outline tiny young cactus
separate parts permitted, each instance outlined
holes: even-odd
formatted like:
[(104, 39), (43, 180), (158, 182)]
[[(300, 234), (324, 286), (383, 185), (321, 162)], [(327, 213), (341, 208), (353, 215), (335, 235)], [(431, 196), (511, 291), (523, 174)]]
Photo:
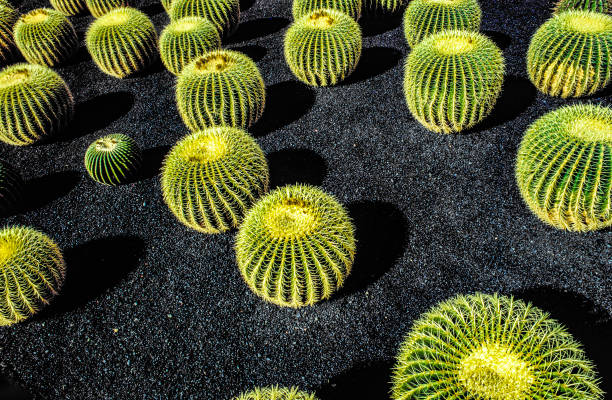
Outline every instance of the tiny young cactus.
[(19, 13), (8, 3), (0, 3), (0, 65), (8, 64), (15, 57), (16, 51), (16, 46), (13, 34), (13, 27), (19, 17)]
[(56, 10), (67, 16), (72, 16), (77, 15), (84, 11), (86, 8), (85, 0), (50, 0), (52, 7)]
[(110, 134), (96, 140), (87, 149), (84, 159), (85, 167), (92, 179), (99, 183), (112, 186), (131, 182), (136, 178), (140, 170), (142, 163), (142, 153), (136, 142), (128, 136), (121, 134)]
[(363, 7), (362, 0), (293, 0), (292, 12), (295, 20), (297, 20), (306, 15), (321, 9), (333, 9), (344, 13), (356, 20), (359, 20)]
[(18, 171), (7, 162), (0, 159), (0, 216), (5, 216), (14, 211), (18, 208), (20, 203), (23, 199), (25, 185)]
[(238, 27), (240, 16), (240, 0), (172, 0), (169, 13), (171, 20), (177, 20), (189, 16), (198, 16), (207, 19), (216, 26), (221, 36), (227, 36), (234, 32)]
[(610, 13), (612, 10), (612, 0), (558, 0), (555, 5), (554, 9), (554, 13), (560, 13), (565, 11), (576, 10), (592, 11), (596, 12), (605, 13)]
[(254, 390), (243, 393), (238, 396), (233, 398), (232, 400), (317, 400), (314, 394), (312, 394), (301, 391), (296, 387), (287, 388), (285, 387), (272, 386), (268, 387), (255, 388)]
[(132, 0), (85, 0), (87, 7), (91, 13), (94, 17), (98, 18), (102, 16), (112, 10), (117, 8), (130, 7)]
[(409, 0), (363, 0), (365, 15), (394, 15), (403, 11), (405, 7)]

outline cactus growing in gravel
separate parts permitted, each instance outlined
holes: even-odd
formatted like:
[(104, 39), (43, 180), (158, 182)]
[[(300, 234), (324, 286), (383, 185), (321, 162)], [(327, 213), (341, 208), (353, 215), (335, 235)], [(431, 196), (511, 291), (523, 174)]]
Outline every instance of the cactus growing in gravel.
[(112, 10), (118, 8), (128, 7), (132, 4), (130, 0), (85, 0), (87, 7), (91, 13), (94, 17), (98, 18), (102, 16)]
[(321, 9), (333, 9), (344, 13), (357, 20), (360, 18), (362, 10), (362, 0), (294, 0), (293, 2), (292, 11), (294, 19), (297, 20), (306, 15)]
[(245, 132), (237, 128), (227, 127), (213, 127), (189, 135), (180, 140), (167, 155), (162, 168), (161, 184), (164, 200), (178, 220), (190, 228), (206, 233), (219, 233), (237, 226), (242, 220), (245, 213), (260, 195), (267, 191), (269, 178), (268, 166), (262, 150), (253, 138)]
[(31, 63), (39, 64), (49, 66), (54, 66), (68, 59), (75, 53), (79, 46), (78, 40), (75, 29), (66, 16), (60, 12), (52, 9), (42, 8), (33, 10), (21, 16), (15, 24), (14, 29), (14, 37), (17, 46), (26, 60)]
[(265, 85), (261, 75), (255, 63), (247, 56), (240, 52), (229, 50), (215, 50), (198, 57), (191, 61), (183, 70), (178, 78), (176, 89), (176, 99), (179, 112), (186, 125), (193, 131), (203, 129), (207, 127), (222, 125), (246, 128), (255, 123), (263, 113), (265, 102)]
[(216, 50), (221, 48), (221, 39), (217, 30), (214, 25), (204, 18), (198, 17), (187, 17), (171, 22), (161, 33), (159, 41), (160, 54), (162, 61), (168, 70), (175, 75), (178, 75), (187, 64), (195, 58), (202, 55), (211, 50)]
[(472, 295), (460, 295), (438, 304), (417, 320), (401, 346), (394, 372), (392, 395), (393, 400), (447, 399), (528, 400), (534, 399), (549, 400), (598, 400), (603, 398), (596, 372), (578, 342), (568, 333), (564, 327), (546, 313), (530, 304), (509, 297), (497, 295), (476, 294)]
[(408, 2), (407, 0), (363, 0), (364, 5), (364, 9), (367, 14), (372, 14), (377, 15), (379, 14), (384, 15), (395, 14), (402, 11)]
[(612, 108), (593, 105), (573, 105), (561, 108), (544, 115), (529, 127), (524, 136), (518, 152), (516, 166), (516, 178), (522, 197), (533, 212), (545, 222), (557, 228), (575, 231), (587, 231), (612, 226)]
[(239, 0), (173, 0), (170, 7), (169, 15), (172, 20), (177, 20), (189, 16), (197, 16), (202, 17), (208, 20), (216, 26), (221, 36), (226, 36), (232, 33), (238, 27), (240, 16), (240, 7)]
[(612, 10), (612, 0), (558, 0), (555, 6), (554, 13), (560, 13), (565, 11), (574, 10), (581, 10), (598, 12), (605, 13), (610, 13)]
[(0, 158), (0, 216), (4, 216), (15, 210), (22, 199), (25, 185), (17, 170), (8, 163)]
[(153, 63), (157, 58), (157, 35), (151, 20), (142, 12), (132, 8), (127, 7), (114, 9), (94, 21), (87, 30), (86, 37), (87, 48), (94, 61), (103, 72), (118, 78), (124, 78), (144, 69)]
[(320, 86), (335, 85), (349, 76), (355, 69), (360, 59), (362, 47), (362, 38), (361, 31), (356, 21), (346, 14), (335, 10), (324, 9), (315, 11), (299, 19), (292, 24), (285, 35), (284, 44), (284, 51), (286, 62), (291, 70), (299, 80), (314, 86)]
[(252, 391), (246, 392), (232, 399), (233, 400), (317, 400), (314, 394), (310, 394), (302, 391), (295, 387), (289, 388), (281, 387), (275, 386), (277, 387), (270, 387), (256, 388)]
[(578, 97), (592, 94), (608, 85), (612, 77), (612, 17), (601, 13), (586, 11), (568, 11), (563, 13), (556, 15), (543, 24), (532, 37), (527, 56), (527, 67), (530, 79), (539, 90), (551, 96), (570, 97)]
[(19, 13), (8, 3), (0, 3), (0, 65), (4, 65), (14, 58), (16, 46), (13, 34), (13, 26), (19, 17)]
[(49, 68), (41, 65), (20, 63), (9, 66), (0, 71), (0, 135), (0, 141), (14, 145), (29, 145), (57, 133), (66, 127), (72, 117), (74, 109), (74, 101), (71, 93), (66, 84), (59, 75)]
[(88, 148), (84, 158), (84, 162), (86, 169), (93, 180), (100, 183), (108, 185), (117, 185), (130, 182), (137, 176), (142, 164), (142, 154), (140, 149), (136, 142), (131, 138), (122, 134), (111, 134), (95, 140)]
[(467, 31), (447, 31), (430, 36), (416, 46), (407, 59), (405, 66), (404, 90), (409, 109), (417, 120), (427, 128), (435, 132), (446, 133), (458, 132), (470, 128), (486, 117), (492, 110), (501, 92), (505, 67), (501, 50), (489, 39), (480, 33)]
[(355, 252), (354, 228), (351, 220), (345, 209), (335, 198), (316, 187), (305, 185), (292, 185), (279, 188), (270, 193), (257, 202), (247, 214), (237, 236), (236, 244), (237, 262), (242, 275), (250, 288), (258, 295), (264, 299), (281, 306), (300, 307), (313, 304), (329, 297), (342, 286), (351, 270)]
[(85, 10), (86, 6), (85, 4), (85, 0), (50, 0), (52, 7), (56, 10), (67, 16), (73, 16), (78, 14)]
[(65, 275), (65, 266), (62, 254), (56, 243), (46, 235), (29, 227), (12, 226), (0, 230), (0, 272), (3, 277), (0, 284), (0, 326), (14, 324), (26, 319), (33, 315), (45, 305), (58, 293), (63, 283)]

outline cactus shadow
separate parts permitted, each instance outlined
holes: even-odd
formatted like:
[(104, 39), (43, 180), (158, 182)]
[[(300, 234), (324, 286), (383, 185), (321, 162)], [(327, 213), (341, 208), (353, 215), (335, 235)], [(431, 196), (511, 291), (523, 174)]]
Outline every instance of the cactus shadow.
[(393, 362), (377, 360), (365, 363), (361, 363), (333, 378), (326, 384), (316, 391), (318, 396), (321, 400), (341, 400), (353, 398), (372, 399), (387, 399), (391, 390), (390, 379), (392, 372)]
[(255, 4), (256, 0), (240, 0), (240, 10), (241, 12), (245, 11), (249, 9)]
[(157, 15), (165, 12), (165, 11), (161, 3), (162, 2), (157, 2), (150, 4), (141, 8), (141, 11), (150, 17), (153, 17)]
[(72, 66), (77, 65), (83, 62), (90, 61), (91, 59), (89, 52), (85, 46), (80, 46), (76, 52), (67, 60), (58, 67), (68, 67)]
[(286, 27), (290, 23), (289, 19), (280, 17), (264, 17), (245, 21), (240, 23), (236, 32), (227, 39), (227, 44), (239, 43), (264, 37), (275, 33)]
[(399, 13), (395, 15), (388, 15), (366, 14), (361, 20), (362, 37), (368, 37), (375, 36), (398, 28), (402, 22), (402, 17), (403, 13)]
[(270, 171), (270, 188), (274, 188), (288, 184), (303, 183), (319, 186), (323, 181), (327, 173), (327, 166), (325, 160), (319, 155), (313, 151), (308, 149), (285, 149), (267, 154), (267, 158)]
[(237, 51), (245, 54), (250, 57), (253, 61), (258, 62), (265, 57), (267, 53), (267, 49), (261, 46), (257, 45), (247, 45), (241, 46), (232, 47), (231, 50)]
[(504, 50), (508, 48), (512, 42), (512, 38), (508, 35), (504, 33), (490, 30), (485, 30), (481, 32), (489, 38), (502, 50)]
[(41, 208), (71, 192), (77, 185), (80, 181), (82, 176), (79, 172), (72, 170), (66, 171), (54, 172), (44, 176), (31, 179), (25, 182), (24, 194), (26, 199), (22, 207), (19, 211), (24, 212), (32, 211)]
[(402, 57), (402, 53), (397, 49), (389, 47), (374, 47), (364, 48), (359, 62), (354, 72), (343, 82), (339, 85), (348, 85), (367, 80), (373, 77), (383, 74), (397, 65)]
[(33, 396), (27, 393), (15, 382), (11, 379), (0, 374), (0, 399), (7, 400), (28, 400), (33, 399)]
[(170, 149), (170, 145), (164, 145), (144, 150), (143, 155), (143, 162), (140, 180), (150, 179), (158, 175), (162, 166), (163, 160)]

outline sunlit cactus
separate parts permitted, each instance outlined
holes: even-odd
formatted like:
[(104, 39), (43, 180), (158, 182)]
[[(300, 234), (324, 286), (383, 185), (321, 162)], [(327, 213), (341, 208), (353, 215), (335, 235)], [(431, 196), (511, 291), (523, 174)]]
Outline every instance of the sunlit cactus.
[(528, 303), (509, 297), (497, 295), (476, 294), (457, 296), (436, 305), (417, 320), (401, 346), (393, 376), (392, 400), (456, 399), (511, 400), (603, 400), (596, 371), (579, 344), (563, 326), (544, 312)]
[(23, 199), (25, 185), (18, 171), (6, 161), (0, 159), (0, 217), (5, 216), (18, 209), (20, 203)]
[(295, 20), (299, 19), (304, 16), (318, 10), (325, 9), (333, 9), (344, 13), (357, 20), (360, 18), (363, 6), (362, 5), (362, 0), (293, 0), (292, 12)]
[(172, 22), (161, 32), (159, 43), (161, 60), (169, 71), (177, 76), (187, 64), (195, 58), (202, 55), (211, 50), (216, 50), (221, 48), (221, 39), (215, 26), (206, 19), (199, 17), (186, 17)]
[(65, 273), (65, 266), (62, 254), (56, 243), (43, 233), (31, 228), (18, 226), (13, 226), (0, 229), (0, 275), (4, 277), (0, 282), (0, 326), (12, 325), (28, 318), (35, 314), (53, 298), (59, 291), (64, 281)]
[(242, 275), (249, 287), (259, 296), (265, 300), (281, 306), (296, 307), (311, 305), (328, 298), (342, 286), (350, 273), (354, 259), (356, 246), (352, 221), (344, 208), (335, 198), (318, 188), (307, 185), (292, 185), (279, 188), (259, 200), (247, 214), (237, 236), (236, 244), (237, 262)]
[(241, 129), (229, 127), (213, 127), (189, 135), (180, 140), (169, 152), (162, 167), (161, 184), (164, 201), (179, 221), (188, 227), (209, 234), (223, 232), (238, 226), (247, 210), (268, 189), (269, 175), (267, 163), (262, 150), (253, 138)]
[(576, 10), (595, 11), (593, 12), (610, 13), (612, 10), (612, 0), (558, 0), (555, 5), (554, 10), (555, 13), (560, 13), (565, 11)]
[(185, 67), (178, 78), (176, 90), (177, 107), (182, 118), (188, 128), (194, 131), (208, 127), (222, 125), (246, 128), (255, 123), (263, 113), (265, 102), (265, 85), (261, 75), (255, 63), (247, 56), (240, 52), (229, 50), (214, 50), (196, 58)]
[(171, 20), (177, 20), (189, 16), (198, 16), (207, 19), (216, 26), (221, 36), (227, 36), (234, 32), (238, 26), (240, 17), (240, 7), (239, 0), (172, 0), (169, 13)]
[(79, 14), (84, 11), (86, 7), (85, 0), (50, 0), (50, 3), (54, 9), (58, 11), (67, 16), (73, 16)]
[(302, 391), (295, 387), (288, 388), (284, 387), (273, 386), (269, 387), (256, 388), (252, 391), (246, 392), (232, 399), (233, 400), (317, 400), (314, 394), (310, 394)]
[(16, 46), (13, 35), (13, 26), (19, 17), (19, 13), (7, 2), (0, 2), (0, 65), (4, 65), (10, 62), (15, 56), (16, 51)]
[(169, 13), (171, 7), (172, 1), (173, 0), (161, 0), (161, 3), (163, 7), (167, 14), (168, 13)]
[(366, 15), (389, 15), (396, 14), (404, 10), (407, 3), (408, 5), (408, 0), (363, 0), (364, 8)]
[(608, 85), (612, 77), (612, 16), (600, 13), (585, 11), (568, 11), (556, 15), (543, 24), (532, 37), (527, 56), (527, 67), (530, 79), (539, 90), (546, 94), (565, 98), (570, 97), (578, 97), (593, 94)]
[(131, 182), (136, 178), (140, 170), (142, 163), (142, 153), (136, 142), (128, 136), (121, 134), (110, 134), (96, 140), (88, 147), (84, 159), (85, 167), (92, 179), (99, 183), (113, 186)]
[(404, 90), (409, 109), (415, 118), (428, 129), (441, 133), (455, 133), (472, 127), (485, 118), (492, 110), (501, 92), (505, 66), (501, 50), (489, 39), (480, 33), (468, 31), (446, 31), (428, 37), (416, 46), (407, 59), (405, 66)]
[(151, 20), (142, 12), (133, 8), (126, 7), (113, 9), (94, 21), (87, 30), (86, 37), (86, 46), (93, 60), (104, 73), (119, 78), (127, 77), (145, 69), (157, 59), (157, 35)]
[(85, 0), (86, 5), (89, 10), (94, 17), (98, 18), (102, 16), (112, 10), (118, 8), (128, 7), (132, 5), (132, 0)]
[(26, 14), (22, 15), (14, 25), (14, 37), (17, 46), (26, 60), (31, 63), (39, 64), (49, 66), (54, 66), (67, 60), (75, 53), (79, 46), (78, 40), (75, 29), (66, 16), (60, 12), (52, 9), (41, 8), (30, 11)]
[(317, 86), (323, 86), (334, 85), (346, 79), (355, 69), (360, 59), (362, 47), (362, 35), (358, 24), (348, 15), (335, 10), (325, 9), (310, 13), (295, 21), (287, 31), (284, 41), (284, 52), (286, 61), (289, 67), (298, 79), (310, 85)]
[(414, 0), (409, 3), (404, 15), (404, 31), (405, 37), (409, 45), (413, 47), (428, 36), (442, 31), (451, 30), (461, 30), (478, 31), (480, 27), (482, 11), (477, 0)]
[(0, 71), (0, 141), (17, 146), (27, 145), (37, 142), (61, 132), (68, 124), (72, 117), (74, 109), (74, 102), (71, 92), (61, 77), (51, 69), (42, 65), (20, 63), (9, 66)]

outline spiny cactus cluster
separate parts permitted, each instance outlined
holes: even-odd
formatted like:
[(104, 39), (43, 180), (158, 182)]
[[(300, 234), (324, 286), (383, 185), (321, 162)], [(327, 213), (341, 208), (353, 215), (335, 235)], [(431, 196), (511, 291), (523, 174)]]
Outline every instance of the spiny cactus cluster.
[(558, 322), (536, 307), (510, 297), (496, 295), (476, 294), (472, 295), (461, 295), (438, 304), (416, 321), (401, 347), (394, 373), (392, 395), (393, 400), (454, 398), (461, 399), (522, 400), (540, 399), (545, 400), (598, 400), (603, 398), (596, 372), (579, 344)]
[(67, 85), (59, 75), (49, 68), (41, 65), (21, 63), (12, 65), (0, 71), (0, 135), (0, 141), (18, 146), (31, 144), (52, 136), (65, 128), (71, 119), (74, 111), (74, 101), (71, 93)]
[(98, 18), (102, 16), (110, 11), (114, 9), (120, 8), (127, 7), (131, 6), (132, 2), (131, 0), (85, 0), (87, 7), (91, 13), (94, 17)]
[(390, 15), (398, 13), (402, 11), (408, 2), (408, 0), (363, 0), (364, 9), (368, 15)]
[(238, 27), (240, 16), (240, 7), (239, 0), (173, 0), (170, 7), (169, 15), (172, 20), (177, 20), (189, 16), (198, 16), (207, 19), (216, 26), (221, 36), (228, 36)]
[(180, 140), (169, 152), (162, 167), (161, 186), (165, 202), (180, 222), (193, 229), (206, 233), (219, 233), (238, 226), (246, 212), (260, 195), (268, 191), (269, 173), (265, 157), (261, 149), (254, 139), (242, 130), (230, 127), (214, 127), (188, 135)]
[(86, 7), (85, 0), (50, 0), (50, 3), (54, 9), (58, 11), (67, 16), (73, 16), (79, 14), (84, 11)]
[(323, 86), (334, 85), (346, 79), (355, 69), (360, 59), (362, 47), (362, 37), (360, 28), (353, 18), (339, 11), (328, 9), (314, 11), (295, 21), (287, 31), (284, 41), (284, 52), (286, 61), (293, 74), (300, 80), (310, 85), (317, 86)]
[(0, 275), (4, 277), (0, 282), (0, 326), (10, 325), (24, 320), (32, 316), (50, 301), (59, 291), (63, 283), (65, 275), (65, 264), (60, 250), (55, 242), (43, 233), (31, 228), (18, 226), (12, 226), (0, 230)]
[(108, 185), (118, 185), (132, 181), (138, 174), (142, 164), (142, 154), (140, 149), (136, 142), (127, 135), (119, 134), (110, 134), (96, 140), (88, 147), (84, 158), (84, 162), (86, 169), (94, 181)]
[(289, 388), (274, 386), (270, 387), (256, 388), (254, 390), (244, 393), (232, 399), (233, 400), (317, 400), (314, 394), (310, 394), (302, 391), (295, 387)]
[(295, 20), (299, 19), (306, 15), (310, 14), (315, 11), (323, 9), (333, 9), (345, 13), (357, 21), (361, 16), (363, 6), (362, 4), (362, 0), (294, 0), (293, 3), (292, 10), (293, 16)]
[(560, 13), (565, 11), (574, 10), (581, 10), (598, 12), (603, 13), (610, 13), (612, 10), (612, 0), (558, 0), (555, 6), (554, 13)]
[(104, 73), (119, 78), (123, 78), (143, 70), (154, 62), (157, 58), (157, 35), (151, 20), (141, 11), (127, 7), (113, 9), (94, 21), (87, 30), (86, 37), (86, 46), (93, 60)]
[(280, 306), (293, 307), (307, 306), (328, 298), (343, 285), (351, 270), (355, 253), (354, 227), (350, 218), (343, 206), (332, 196), (315, 187), (307, 185), (291, 185), (279, 188), (265, 196), (253, 206), (240, 227), (236, 242), (237, 262), (242, 275), (249, 287), (258, 295), (264, 299)]
[(26, 60), (31, 63), (39, 64), (49, 66), (54, 66), (67, 60), (75, 53), (79, 46), (78, 39), (74, 28), (66, 16), (60, 12), (52, 9), (42, 8), (33, 10), (21, 16), (15, 24), (14, 29), (14, 37), (17, 46)]
[(612, 77), (612, 16), (589, 11), (567, 11), (554, 16), (542, 25), (537, 31), (531, 40), (528, 51), (527, 60), (527, 67), (530, 79), (539, 90), (551, 96), (570, 97), (578, 97), (592, 94), (608, 85)]
[(5, 216), (18, 208), (19, 204), (22, 200), (25, 185), (18, 171), (7, 162), (1, 159), (0, 160), (0, 216)]
[(19, 13), (9, 4), (0, 2), (0, 65), (5, 65), (14, 58), (16, 46), (13, 34), (13, 28), (15, 23), (19, 17)]
[(254, 124), (263, 114), (265, 103), (265, 85), (262, 77), (255, 63), (247, 56), (240, 52), (229, 50), (214, 50), (194, 59), (183, 70), (178, 78), (176, 90), (176, 99), (179, 112), (187, 127), (193, 131), (203, 129), (207, 127), (221, 125), (246, 128)]

